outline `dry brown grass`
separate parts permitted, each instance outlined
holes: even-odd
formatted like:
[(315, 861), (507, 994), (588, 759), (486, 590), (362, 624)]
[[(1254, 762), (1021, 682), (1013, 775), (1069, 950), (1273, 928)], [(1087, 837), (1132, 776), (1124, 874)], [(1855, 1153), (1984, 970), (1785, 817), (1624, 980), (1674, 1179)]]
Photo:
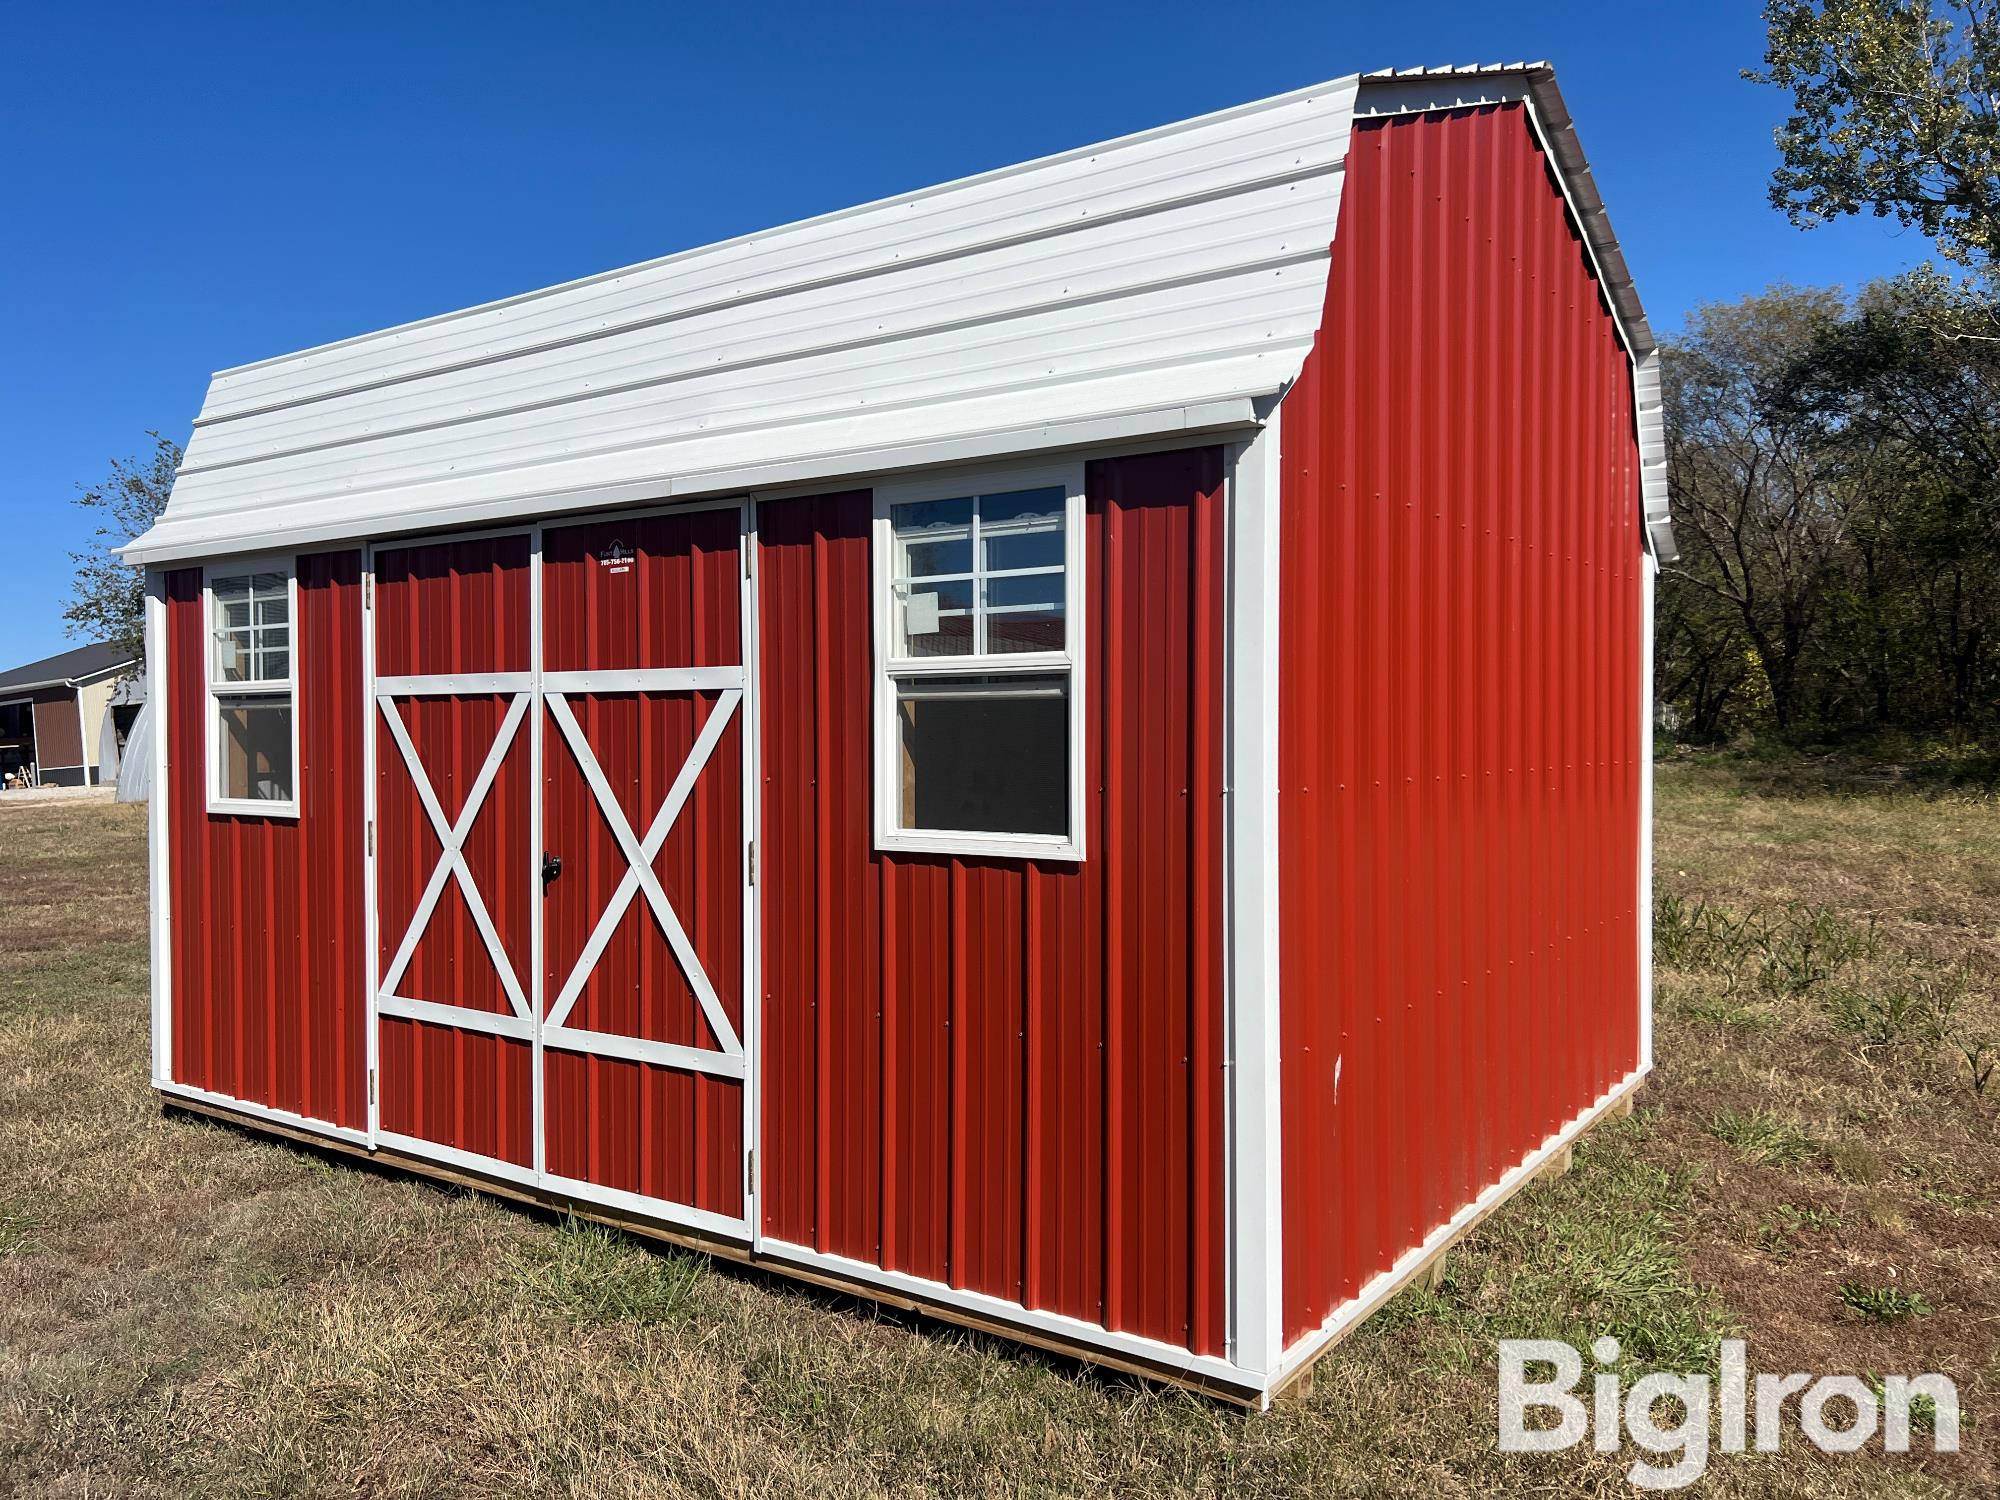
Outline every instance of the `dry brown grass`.
[[(927, 1323), (160, 1110), (146, 1085), (143, 824), (132, 809), (74, 804), (0, 813), (0, 1494), (231, 1495), (1097, 1493), (1359, 1494), (1626, 1493), (1621, 1458), (1578, 1452), (1528, 1460), (1494, 1453), (1494, 1339), (1619, 1333), (1636, 1368), (1708, 1364), (1724, 1330), (1747, 1335), (1753, 1369), (1944, 1370), (1959, 1379), (1971, 1418), (1961, 1458), (1716, 1457), (1707, 1492), (1744, 1495), (1991, 1492), (2000, 1340), (1998, 1081), (1977, 1098), (1952, 1038), (2000, 1037), (2000, 819), (1991, 803), (1754, 793), (1728, 771), (1686, 768), (1662, 774), (1661, 894), (1720, 912), (1713, 922), (1792, 919), (1876, 936), (1828, 973), (1746, 943), (1690, 939), (1660, 974), (1659, 1071), (1634, 1118), (1594, 1133), (1569, 1177), (1529, 1188), (1456, 1254), (1437, 1293), (1409, 1292), (1327, 1360), (1310, 1401), (1258, 1419)], [(1842, 1286), (1920, 1293), (1929, 1312), (1881, 1322), (1844, 1300)]]

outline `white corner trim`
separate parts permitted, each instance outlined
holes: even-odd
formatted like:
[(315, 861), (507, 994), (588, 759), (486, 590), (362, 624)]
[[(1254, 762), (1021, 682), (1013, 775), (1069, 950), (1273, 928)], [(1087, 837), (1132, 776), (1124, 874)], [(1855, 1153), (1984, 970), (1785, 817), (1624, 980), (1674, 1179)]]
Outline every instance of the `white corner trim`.
[(375, 840), (378, 733), (376, 707), (375, 549), (371, 542), (362, 548), (360, 629), (361, 675), (361, 702), (363, 789), (361, 808), (364, 879), (364, 961), (366, 1025), (365, 1050), (366, 1145), (375, 1149), (380, 1115), (378, 1092), (379, 1068), (379, 1003), (381, 968), (379, 920), (377, 909), (379, 873)]
[(152, 1028), (152, 1080), (157, 1087), (169, 1085), (172, 1077), (171, 905), (169, 765), (167, 751), (172, 710), (164, 572), (152, 567), (146, 573), (144, 615), (146, 659), (150, 677), (148, 689), (152, 719), (150, 785), (148, 803), (149, 936), (149, 985)]
[(1280, 968), (1278, 818), (1280, 427), (1275, 421), (1233, 451), (1227, 498), (1227, 607), (1225, 784), (1227, 789), (1225, 965), (1226, 1010), (1229, 1350), (1234, 1364), (1257, 1379), (1276, 1371), (1282, 1348), (1282, 1166), (1280, 1128), (1279, 982)]
[(1653, 1063), (1653, 926), (1654, 694), (1655, 690), (1654, 657), (1655, 631), (1654, 606), (1656, 563), (1651, 555), (1640, 558), (1642, 627), (1641, 632), (1641, 723), (1639, 731), (1639, 860), (1637, 895), (1637, 923), (1639, 948), (1640, 1072), (1649, 1071)]

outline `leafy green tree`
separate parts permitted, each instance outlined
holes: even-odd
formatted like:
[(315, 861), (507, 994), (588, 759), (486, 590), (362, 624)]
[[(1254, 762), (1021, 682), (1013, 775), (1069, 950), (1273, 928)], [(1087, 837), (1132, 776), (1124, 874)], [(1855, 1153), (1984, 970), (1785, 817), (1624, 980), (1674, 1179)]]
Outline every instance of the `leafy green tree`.
[(1772, 178), (1771, 201), (1801, 226), (1868, 211), (1919, 228), (1949, 260), (1972, 269), (1991, 268), (2000, 251), (2000, 0), (1769, 0), (1764, 12), (1767, 30), (1766, 68), (1745, 75), (1791, 91), (1794, 110), (1776, 135), (1783, 162)]
[(1814, 428), (1814, 440), (1854, 495), (1852, 536), (1858, 618), (1866, 622), (1852, 649), (1866, 648), (1879, 714), (1886, 723), (1914, 719), (1965, 730), (1989, 713), (2000, 694), (1994, 648), (2000, 635), (2000, 345), (1961, 332), (1979, 312), (1978, 293), (1928, 270), (1866, 288), (1851, 315), (1827, 327), (1781, 383), (1776, 400)]
[(1788, 739), (1820, 739), (1886, 730), (1969, 742), (2000, 722), (2000, 347), (1946, 333), (1967, 290), (1929, 272), (1869, 286), (1852, 304), (1833, 292), (1784, 289), (1697, 311), (1664, 360), (1670, 496), (1683, 557), (1662, 576), (1657, 633), (1657, 682), (1678, 734), (1704, 742), (1771, 730)]
[(112, 461), (109, 475), (96, 486), (85, 490), (75, 502), (98, 520), (90, 546), (71, 555), (76, 567), (70, 602), (63, 613), (70, 633), (94, 641), (107, 641), (142, 657), (144, 648), (144, 587), (142, 574), (115, 555), (114, 549), (147, 530), (164, 510), (183, 452), (178, 444), (154, 431), (152, 453)]
[(1764, 680), (1774, 726), (1783, 735), (1795, 729), (1809, 663), (1846, 543), (1847, 509), (1811, 422), (1779, 398), (1795, 364), (1843, 314), (1838, 293), (1780, 287), (1735, 303), (1701, 307), (1690, 316), (1687, 334), (1667, 349), (1663, 366), (1671, 505), (1683, 558), (1668, 571), (1667, 591), (1690, 590), (1707, 597), (1711, 608), (1698, 615), (1691, 603), (1674, 602), (1671, 624), (1690, 628), (1702, 617), (1712, 622), (1703, 637), (1712, 644), (1717, 606), (1740, 634)]

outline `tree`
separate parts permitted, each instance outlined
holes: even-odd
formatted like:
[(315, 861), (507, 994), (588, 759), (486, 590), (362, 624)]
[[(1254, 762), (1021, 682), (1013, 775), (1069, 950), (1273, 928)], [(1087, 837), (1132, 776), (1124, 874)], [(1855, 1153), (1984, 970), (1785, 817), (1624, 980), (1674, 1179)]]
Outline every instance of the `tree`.
[(1965, 290), (1930, 272), (1869, 286), (1851, 304), (1836, 293), (1779, 288), (1742, 302), (1699, 309), (1664, 355), (1670, 496), (1683, 557), (1663, 574), (1657, 630), (1657, 683), (1675, 731), (1704, 742), (1771, 728), (1787, 739), (1824, 739), (1889, 730), (1970, 743), (2000, 722), (2000, 346), (1940, 332)]
[(1773, 177), (1771, 201), (1801, 227), (1866, 210), (1920, 228), (1949, 260), (1976, 270), (1991, 269), (2000, 255), (2000, 0), (1790, 0), (1768, 0), (1764, 13), (1767, 29), (1766, 70), (1744, 75), (1791, 91), (1794, 110), (1775, 136), (1784, 161)]
[(91, 546), (71, 555), (76, 567), (71, 602), (63, 612), (71, 634), (117, 645), (139, 658), (144, 652), (144, 585), (142, 575), (112, 551), (147, 530), (164, 510), (183, 453), (178, 443), (151, 431), (154, 446), (150, 456), (113, 460), (108, 478), (82, 494), (75, 503), (98, 518)]
[[(1798, 716), (1804, 672), (1846, 541), (1847, 511), (1829, 462), (1811, 438), (1815, 429), (1778, 397), (1793, 367), (1844, 311), (1838, 293), (1779, 287), (1737, 303), (1702, 307), (1689, 318), (1689, 332), (1666, 351), (1664, 374), (1670, 501), (1683, 555), (1669, 575), (1671, 586), (1699, 591), (1725, 607), (1754, 653), (1778, 732), (1790, 734)], [(1673, 620), (1693, 625), (1699, 616), (1678, 606)]]
[[(1925, 269), (1866, 289), (1851, 315), (1826, 329), (1780, 384), (1777, 402), (1813, 427), (1815, 446), (1839, 467), (1856, 496), (1854, 542), (1862, 600), (1872, 670), (1888, 679), (1876, 692), (1886, 722), (1892, 695), (1908, 701), (1927, 692), (1931, 701), (1909, 704), (1920, 716), (1966, 730), (1992, 705), (1995, 641), (2000, 635), (2000, 345), (1959, 333), (1977, 310), (1977, 295)], [(1913, 670), (1927, 656), (1929, 672)]]

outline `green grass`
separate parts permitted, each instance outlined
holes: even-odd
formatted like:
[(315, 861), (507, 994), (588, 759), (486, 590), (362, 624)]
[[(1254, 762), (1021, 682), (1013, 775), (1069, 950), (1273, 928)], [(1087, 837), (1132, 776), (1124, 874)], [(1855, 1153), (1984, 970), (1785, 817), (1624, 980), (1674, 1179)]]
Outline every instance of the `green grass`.
[(1782, 1166), (1809, 1160), (1819, 1155), (1821, 1149), (1811, 1136), (1792, 1122), (1773, 1112), (1759, 1109), (1747, 1112), (1724, 1110), (1714, 1116), (1708, 1128), (1716, 1138), (1734, 1147), (1745, 1161), (1767, 1165)]
[(1621, 1368), (1636, 1374), (1656, 1370), (1698, 1370), (1714, 1366), (1717, 1342), (1735, 1328), (1733, 1316), (1687, 1272), (1684, 1230), (1692, 1173), (1660, 1165), (1629, 1148), (1646, 1138), (1646, 1121), (1606, 1124), (1577, 1147), (1573, 1171), (1554, 1182), (1537, 1184), (1522, 1195), (1509, 1213), (1474, 1240), (1475, 1256), (1451, 1258), (1437, 1290), (1407, 1289), (1382, 1313), (1381, 1322), (1450, 1329), (1456, 1337), (1448, 1353), (1464, 1368), (1477, 1367), (1501, 1338), (1557, 1338), (1581, 1347), (1608, 1333), (1623, 1346)]
[[(1629, 1453), (1506, 1457), (1493, 1451), (1495, 1341), (1502, 1337), (1619, 1338), (1621, 1372), (1712, 1369), (1719, 1338), (1738, 1333), (1794, 1370), (1951, 1374), (1974, 1432), (2000, 1378), (2000, 1087), (1979, 1093), (1955, 1041), (2000, 1036), (2000, 823), (1988, 802), (1841, 789), (1710, 765), (1669, 770), (1659, 784), (1658, 1070), (1633, 1117), (1592, 1131), (1565, 1177), (1531, 1184), (1451, 1251), (1435, 1291), (1408, 1290), (1327, 1356), (1310, 1399), (1260, 1417), (910, 1316), (161, 1110), (148, 1089), (143, 821), (133, 809), (60, 804), (0, 818), (0, 1357), (0, 1496), (438, 1496), (1623, 1494)], [(1715, 1492), (1743, 1497), (1996, 1493), (1996, 1456), (1971, 1440), (1958, 1460), (1718, 1454)]]
[(1895, 1287), (1874, 1287), (1850, 1280), (1840, 1286), (1840, 1299), (1844, 1305), (1878, 1322), (1894, 1322), (1913, 1317), (1928, 1317), (1934, 1309), (1921, 1293)]
[(708, 1263), (697, 1255), (650, 1245), (621, 1232), (569, 1216), (553, 1235), (537, 1237), (522, 1248), (513, 1271), (518, 1285), (540, 1303), (584, 1324), (673, 1322), (683, 1315)]

